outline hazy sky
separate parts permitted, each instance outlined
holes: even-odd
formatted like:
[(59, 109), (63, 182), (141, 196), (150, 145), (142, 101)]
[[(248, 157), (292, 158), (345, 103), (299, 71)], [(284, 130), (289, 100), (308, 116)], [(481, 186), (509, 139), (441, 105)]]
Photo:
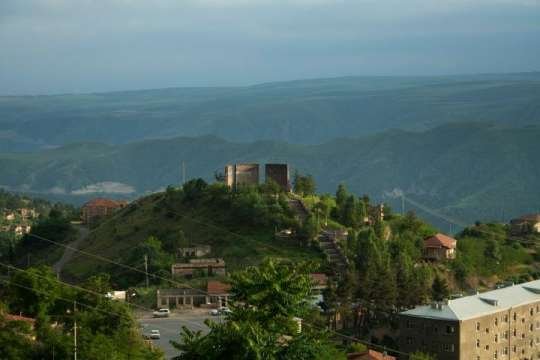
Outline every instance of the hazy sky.
[(80, 92), (184, 86), (241, 85), (268, 81), (348, 75), (416, 75), (531, 71), (540, 70), (540, 0), (225, 0), (0, 0), (0, 94), (22, 94)]

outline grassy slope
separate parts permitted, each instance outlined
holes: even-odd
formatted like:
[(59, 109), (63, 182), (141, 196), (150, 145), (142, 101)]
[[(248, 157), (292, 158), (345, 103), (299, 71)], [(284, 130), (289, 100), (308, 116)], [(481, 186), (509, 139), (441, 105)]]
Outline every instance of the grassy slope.
[[(257, 263), (265, 256), (286, 258), (294, 261), (311, 260), (322, 262), (322, 255), (314, 249), (302, 247), (292, 241), (274, 240), (272, 228), (257, 229), (248, 227), (239, 227), (230, 221), (231, 220), (223, 210), (207, 207), (189, 209), (185, 208), (172, 217), (164, 210), (162, 194), (156, 194), (142, 199), (117, 214), (114, 218), (98, 227), (82, 247), (85, 251), (103, 256), (122, 263), (126, 262), (130, 250), (150, 236), (156, 236), (162, 240), (177, 236), (181, 229), (192, 244), (208, 244), (212, 246), (212, 256), (221, 257), (225, 259), (229, 271), (248, 265)], [(72, 277), (83, 278), (98, 270), (111, 270), (115, 275), (127, 271), (118, 267), (105, 266), (101, 261), (82, 255), (77, 257), (67, 264), (66, 270)], [(142, 258), (140, 264), (130, 264), (141, 268)]]

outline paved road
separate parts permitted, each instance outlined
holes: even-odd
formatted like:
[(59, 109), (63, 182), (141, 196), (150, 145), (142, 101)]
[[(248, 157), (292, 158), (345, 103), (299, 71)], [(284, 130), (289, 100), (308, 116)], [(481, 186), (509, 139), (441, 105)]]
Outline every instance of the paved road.
[(61, 273), (62, 270), (65, 264), (71, 260), (75, 252), (75, 249), (78, 249), (80, 244), (88, 237), (89, 231), (87, 227), (83, 225), (75, 225), (75, 227), (78, 232), (77, 239), (67, 245), (72, 248), (66, 248), (61, 258), (53, 266), (53, 270), (57, 273)]
[(179, 341), (182, 326), (185, 326), (191, 330), (200, 330), (204, 333), (208, 333), (208, 329), (204, 322), (205, 319), (210, 317), (206, 311), (205, 312), (177, 314), (173, 314), (168, 318), (152, 318), (148, 316), (139, 319), (139, 323), (143, 325), (146, 329), (151, 330), (156, 329), (160, 331), (161, 339), (157, 340), (152, 340), (154, 344), (165, 352), (166, 360), (178, 355), (178, 350), (174, 349), (169, 342), (170, 340)]

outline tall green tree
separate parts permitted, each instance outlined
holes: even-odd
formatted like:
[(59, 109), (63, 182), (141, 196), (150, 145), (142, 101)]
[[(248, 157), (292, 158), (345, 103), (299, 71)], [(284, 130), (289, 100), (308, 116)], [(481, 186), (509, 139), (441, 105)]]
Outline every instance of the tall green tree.
[(434, 280), (432, 286), (432, 296), (433, 300), (438, 301), (442, 301), (449, 298), (450, 292), (446, 280), (440, 276), (437, 275)]
[(308, 300), (310, 296), (312, 284), (308, 273), (309, 267), (304, 264), (295, 265), (268, 259), (258, 267), (254, 267), (235, 273), (231, 276), (232, 290), (234, 301), (231, 305), (232, 313), (224, 323), (207, 322), (210, 332), (206, 335), (183, 328), (180, 342), (172, 342), (173, 346), (183, 352), (174, 359), (184, 360), (189, 359), (322, 359), (339, 358), (340, 355), (328, 341), (325, 334), (307, 326), (302, 327), (302, 331), (298, 333), (298, 322), (294, 319), (305, 317), (309, 312)]

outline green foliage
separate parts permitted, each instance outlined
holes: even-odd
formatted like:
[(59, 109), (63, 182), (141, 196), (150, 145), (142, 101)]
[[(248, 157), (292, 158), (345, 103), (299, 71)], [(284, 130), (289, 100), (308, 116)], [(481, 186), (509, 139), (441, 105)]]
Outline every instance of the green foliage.
[(445, 279), (439, 276), (436, 276), (433, 282), (432, 287), (432, 296), (433, 300), (438, 301), (442, 301), (449, 298), (450, 292), (448, 285)]
[(32, 332), (29, 324), (21, 321), (8, 321), (5, 317), (5, 313), (0, 308), (0, 358), (5, 359), (31, 359), (34, 354), (34, 345), (32, 339), (31, 341)]
[(509, 271), (512, 267), (519, 266), (525, 266), (533, 261), (532, 257), (520, 242), (509, 239), (508, 230), (504, 225), (498, 224), (479, 224), (465, 229), (457, 236), (458, 241), (457, 250), (457, 258), (451, 266), (454, 270), (458, 280), (463, 281), (469, 275), (487, 276), (495, 274), (505, 278), (509, 275)]
[(414, 352), (415, 353), (410, 354), (409, 359), (412, 360), (436, 360), (436, 358), (432, 355), (418, 351)]
[(301, 195), (301, 196), (314, 195), (316, 191), (315, 181), (312, 175), (300, 175), (297, 171), (294, 176), (293, 184), (295, 193)]

